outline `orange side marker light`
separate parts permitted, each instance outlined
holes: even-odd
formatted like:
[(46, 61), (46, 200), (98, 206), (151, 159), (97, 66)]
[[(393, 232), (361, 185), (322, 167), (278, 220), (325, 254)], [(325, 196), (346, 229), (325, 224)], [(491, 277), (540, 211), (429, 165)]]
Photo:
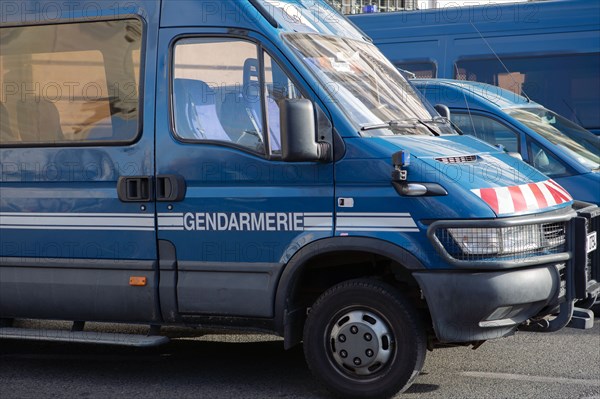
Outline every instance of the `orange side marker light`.
[(131, 276), (129, 280), (129, 285), (132, 286), (146, 286), (147, 282), (147, 278), (146, 277), (136, 276)]

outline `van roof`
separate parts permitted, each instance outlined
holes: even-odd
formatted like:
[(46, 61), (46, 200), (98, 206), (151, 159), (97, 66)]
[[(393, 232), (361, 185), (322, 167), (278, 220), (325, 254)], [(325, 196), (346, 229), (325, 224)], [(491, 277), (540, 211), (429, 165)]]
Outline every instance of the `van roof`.
[(541, 107), (540, 105), (530, 100), (511, 91), (492, 85), (480, 82), (448, 79), (410, 79), (415, 86), (424, 86), (431, 87), (435, 86), (453, 89), (467, 93), (474, 100), (478, 100), (494, 104), (499, 108), (504, 109), (519, 106), (526, 106)]
[(191, 27), (203, 27), (250, 30), (265, 32), (277, 28), (277, 32), (299, 32), (341, 36), (358, 40), (367, 40), (364, 34), (359, 30), (325, 0), (312, 0), (308, 2), (301, 0), (138, 0), (127, 2), (102, 2), (87, 0), (64, 4), (51, 0), (23, 0), (19, 3), (11, 3), (4, 6), (0, 25), (6, 26), (79, 22), (89, 22), (138, 16), (142, 18), (150, 25), (157, 23), (162, 28)]

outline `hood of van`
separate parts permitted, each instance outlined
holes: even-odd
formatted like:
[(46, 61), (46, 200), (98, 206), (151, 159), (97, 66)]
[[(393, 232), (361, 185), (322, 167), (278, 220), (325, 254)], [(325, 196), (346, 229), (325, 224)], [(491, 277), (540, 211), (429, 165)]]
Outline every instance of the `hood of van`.
[(483, 201), (499, 216), (534, 213), (568, 206), (572, 201), (571, 195), (558, 184), (527, 164), (484, 142), (472, 137), (456, 135), (456, 136), (429, 137), (417, 136), (396, 136), (383, 138), (394, 152), (402, 150), (410, 153), (411, 162), (406, 168), (408, 174), (407, 181), (436, 182), (446, 188), (451, 196), (454, 192), (469, 193), (467, 198), (473, 201)]

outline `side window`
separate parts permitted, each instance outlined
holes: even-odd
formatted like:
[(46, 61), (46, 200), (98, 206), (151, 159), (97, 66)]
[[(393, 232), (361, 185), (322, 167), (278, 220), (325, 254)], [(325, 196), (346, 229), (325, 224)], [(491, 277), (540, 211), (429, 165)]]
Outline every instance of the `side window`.
[[(279, 154), (281, 150), (279, 111), (279, 102), (287, 98), (301, 98), (300, 93), (279, 65), (265, 52), (260, 52), (256, 44), (245, 40), (225, 38), (194, 38), (177, 41), (174, 53), (173, 84), (173, 109), (175, 132), (182, 139), (194, 141), (214, 141), (238, 145), (246, 148), (254, 152)], [(264, 67), (264, 75), (260, 69), (261, 60)], [(264, 128), (265, 121), (268, 128)], [(265, 82), (261, 81), (263, 75)]]
[(88, 142), (117, 141), (132, 141), (138, 133), (139, 84), (142, 35), (142, 25), (140, 20), (123, 20), (2, 28), (0, 47), (0, 111), (3, 118), (0, 131), (0, 145), (33, 145), (46, 144), (75, 145)]
[(240, 145), (255, 152), (264, 153), (265, 149), (262, 133), (262, 108), (260, 91), (258, 49), (254, 43), (237, 39), (215, 38), (180, 39), (176, 44), (174, 52), (173, 79), (172, 86), (174, 127), (176, 135), (183, 139), (195, 141), (217, 141)]
[(509, 152), (519, 152), (518, 134), (505, 125), (491, 118), (485, 116), (473, 114), (472, 115), (466, 114), (454, 113), (452, 116), (452, 122), (455, 124), (466, 134), (472, 135), (493, 145), (500, 144)]
[(528, 142), (529, 148), (529, 154), (530, 164), (541, 172), (550, 177), (559, 177), (567, 174), (567, 167), (560, 161), (549, 151), (535, 142), (530, 141)]
[(287, 99), (294, 99), (303, 97), (297, 88), (277, 62), (273, 60), (267, 53), (264, 53), (265, 77), (265, 95), (267, 104), (266, 108), (267, 114), (267, 119), (269, 127), (269, 135), (271, 151), (274, 154), (281, 154), (280, 124), (279, 120), (280, 114), (279, 109), (280, 101)]

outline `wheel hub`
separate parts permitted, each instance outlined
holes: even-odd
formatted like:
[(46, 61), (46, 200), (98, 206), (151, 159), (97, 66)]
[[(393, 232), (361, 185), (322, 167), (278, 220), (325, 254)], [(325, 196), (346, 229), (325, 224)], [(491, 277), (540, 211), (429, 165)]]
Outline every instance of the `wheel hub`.
[(367, 311), (352, 311), (342, 315), (335, 323), (330, 334), (330, 340), (333, 357), (337, 364), (346, 370), (359, 375), (366, 376), (374, 373), (386, 364), (390, 357), (392, 340), (389, 328), (377, 315)]

